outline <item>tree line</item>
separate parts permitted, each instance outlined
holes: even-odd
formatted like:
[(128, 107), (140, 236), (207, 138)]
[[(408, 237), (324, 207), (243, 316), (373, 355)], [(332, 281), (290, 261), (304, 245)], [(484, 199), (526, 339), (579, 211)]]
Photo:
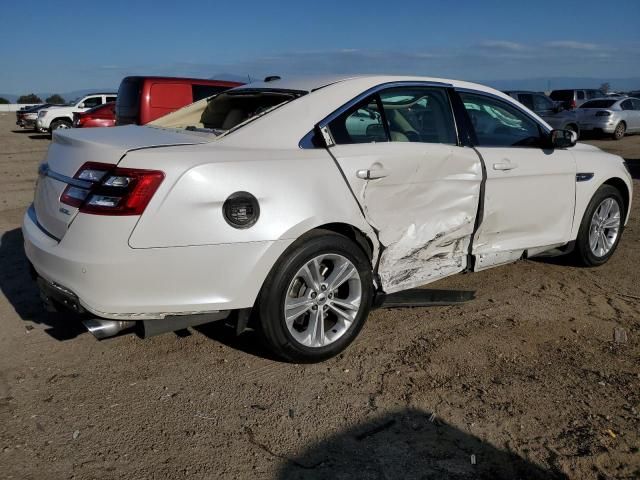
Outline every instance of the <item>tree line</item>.
[[(43, 103), (58, 104), (62, 104), (66, 103), (65, 99), (59, 94), (54, 94), (46, 98), (44, 102), (42, 100), (39, 96), (33, 93), (28, 94), (20, 96), (15, 103), (22, 104), (39, 104)], [(6, 104), (13, 103), (6, 99), (7, 98), (0, 97), (0, 104)]]

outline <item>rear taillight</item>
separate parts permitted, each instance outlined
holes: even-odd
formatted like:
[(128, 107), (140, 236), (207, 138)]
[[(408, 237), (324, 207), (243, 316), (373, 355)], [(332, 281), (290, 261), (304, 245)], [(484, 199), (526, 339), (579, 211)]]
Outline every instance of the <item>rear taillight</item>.
[(600, 117), (608, 117), (612, 115), (612, 113), (608, 111), (598, 111), (595, 115), (595, 116)]
[(160, 171), (125, 168), (118, 168), (114, 165), (94, 162), (87, 162), (79, 169), (74, 178), (81, 180), (85, 184), (68, 185), (60, 198), (61, 202), (77, 208), (84, 213), (107, 215), (141, 215), (164, 178), (164, 173)]
[(572, 100), (570, 106), (571, 109), (575, 109), (577, 106), (576, 100)]

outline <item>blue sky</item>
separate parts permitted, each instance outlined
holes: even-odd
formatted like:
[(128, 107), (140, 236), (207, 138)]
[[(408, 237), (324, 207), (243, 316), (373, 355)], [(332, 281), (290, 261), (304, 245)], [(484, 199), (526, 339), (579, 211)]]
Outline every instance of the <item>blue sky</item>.
[(619, 0), (610, 6), (601, 0), (516, 2), (486, 0), (320, 1), (239, 2), (119, 1), (2, 1), (0, 31), (0, 92), (19, 94), (30, 92), (66, 92), (85, 88), (116, 87), (123, 76), (131, 74), (159, 74), (209, 77), (223, 73), (261, 77), (267, 74), (386, 72), (450, 77), (480, 81), (520, 79), (541, 79), (546, 85), (551, 77), (586, 77), (610, 79), (640, 77), (640, 0)]

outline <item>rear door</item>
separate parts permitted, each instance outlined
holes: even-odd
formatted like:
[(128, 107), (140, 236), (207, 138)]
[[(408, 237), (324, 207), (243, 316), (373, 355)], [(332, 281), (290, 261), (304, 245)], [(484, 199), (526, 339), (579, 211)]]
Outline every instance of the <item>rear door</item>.
[(365, 217), (375, 230), (383, 247), (378, 269), (384, 291), (389, 293), (418, 286), (464, 270), (467, 266), (468, 251), (478, 208), (482, 173), (480, 160), (474, 149), (460, 146), (446, 88), (413, 83), (395, 87), (390, 86), (351, 104), (319, 125), (330, 146), (328, 150), (338, 164), (358, 201)]
[(574, 212), (576, 167), (574, 157), (569, 150), (543, 148), (545, 133), (542, 126), (529, 115), (506, 100), (480, 92), (461, 91), (460, 95), (475, 131), (477, 149), (484, 159), (487, 173), (482, 220), (474, 237), (473, 252), (476, 257), (476, 270), (514, 261), (521, 257), (525, 250), (542, 251), (568, 242), (572, 225)]

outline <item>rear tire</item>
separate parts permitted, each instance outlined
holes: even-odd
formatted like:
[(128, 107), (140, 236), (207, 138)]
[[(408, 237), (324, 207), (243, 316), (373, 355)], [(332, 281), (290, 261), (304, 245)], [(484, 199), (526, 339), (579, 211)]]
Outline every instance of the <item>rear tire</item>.
[(621, 121), (622, 122), (619, 122), (615, 129), (613, 135), (612, 133), (612, 138), (615, 140), (620, 140), (625, 136), (626, 132), (626, 126), (625, 122)]
[(588, 267), (598, 266), (606, 263), (615, 251), (622, 235), (625, 215), (623, 198), (618, 189), (609, 185), (603, 185), (596, 192), (588, 205), (582, 220), (576, 242), (575, 254), (579, 262)]
[(60, 120), (55, 120), (51, 123), (50, 130), (52, 132), (59, 129), (67, 129), (72, 128), (72, 123), (68, 120), (62, 119), (58, 119)]
[(258, 299), (260, 327), (267, 345), (277, 356), (290, 361), (301, 363), (314, 363), (333, 357), (345, 349), (356, 337), (365, 323), (372, 303), (373, 287), (371, 264), (363, 250), (348, 238), (330, 231), (318, 230), (306, 235), (290, 246), (274, 266), (265, 281)]

